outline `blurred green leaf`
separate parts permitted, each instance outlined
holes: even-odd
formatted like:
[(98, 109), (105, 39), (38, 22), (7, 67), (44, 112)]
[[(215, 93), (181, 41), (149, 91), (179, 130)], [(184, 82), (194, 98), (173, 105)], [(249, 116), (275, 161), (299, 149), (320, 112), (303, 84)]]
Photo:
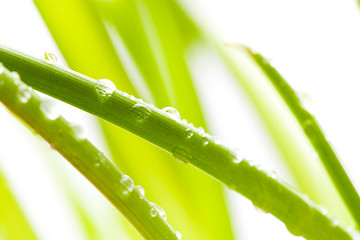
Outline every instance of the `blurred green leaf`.
[(12, 193), (3, 175), (0, 170), (0, 222), (0, 239), (6, 240), (21, 239), (34, 240), (38, 239), (33, 230), (22, 210)]

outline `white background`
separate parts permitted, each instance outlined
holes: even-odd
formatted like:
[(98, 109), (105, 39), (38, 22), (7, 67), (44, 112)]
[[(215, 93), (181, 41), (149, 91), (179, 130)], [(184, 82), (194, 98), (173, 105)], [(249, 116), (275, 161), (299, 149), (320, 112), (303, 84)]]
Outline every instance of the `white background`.
[[(360, 22), (359, 11), (355, 0), (309, 0), (297, 1), (275, 0), (181, 0), (188, 10), (219, 39), (225, 42), (239, 42), (250, 46), (264, 54), (292, 85), (309, 95), (319, 120), (343, 161), (345, 167), (359, 190), (360, 184), (359, 169), (360, 103), (359, 86), (360, 76)], [(105, 214), (94, 207), (104, 201), (81, 176), (59, 157), (57, 162), (52, 163), (55, 153), (14, 119), (4, 108), (0, 106), (0, 165), (35, 228), (42, 239), (81, 239), (81, 233), (67, 201), (62, 195), (62, 184), (54, 174), (53, 168), (62, 169), (69, 177), (68, 181), (86, 187), (83, 194), (93, 199), (88, 204), (94, 215), (100, 214), (100, 218), (113, 216), (109, 213)], [(211, 52), (200, 51), (193, 59), (198, 86), (214, 131), (228, 143), (246, 145), (246, 155), (256, 161), (272, 167), (282, 173), (287, 180), (292, 181), (284, 169), (271, 141), (245, 96), (239, 92), (231, 78), (222, 65)], [(0, 43), (39, 57), (46, 51), (55, 52), (60, 59), (60, 64), (64, 64), (60, 54), (39, 15), (30, 0), (0, 0)], [(234, 228), (240, 239), (296, 239), (286, 231), (286, 227), (270, 215), (257, 212), (249, 201), (235, 193), (229, 193), (234, 221)], [(86, 132), (93, 143), (106, 152), (106, 150), (94, 120), (87, 115), (70, 107), (60, 104), (60, 109), (71, 121), (84, 122)], [(107, 209), (105, 205), (100, 209)]]

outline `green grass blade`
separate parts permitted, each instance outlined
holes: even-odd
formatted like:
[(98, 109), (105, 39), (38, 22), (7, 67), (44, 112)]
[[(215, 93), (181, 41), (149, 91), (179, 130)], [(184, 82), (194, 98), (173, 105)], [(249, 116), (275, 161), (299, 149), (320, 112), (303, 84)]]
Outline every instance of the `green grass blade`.
[(266, 59), (261, 55), (252, 51), (248, 48), (245, 48), (264, 72), (292, 112), (312, 144), (335, 186), (338, 192), (342, 198), (355, 221), (358, 229), (360, 226), (360, 198), (356, 190), (341, 164), (340, 160), (327, 140), (320, 126), (314, 117), (304, 106), (296, 93), (279, 73), (276, 69), (272, 67)]
[(116, 208), (124, 214), (145, 239), (178, 239), (174, 231), (162, 216), (146, 198), (142, 194), (139, 190), (135, 188), (131, 179), (118, 170), (112, 162), (106, 158), (102, 152), (100, 151), (86, 139), (79, 136), (75, 128), (70, 125), (65, 119), (53, 113), (51, 107), (45, 102), (41, 100), (39, 96), (4, 68), (2, 68), (0, 79), (0, 101), (14, 114), (22, 120), (34, 130), (50, 144), (52, 148), (56, 150), (61, 154), (97, 188)]
[(226, 46), (220, 45), (219, 50), (236, 78), (239, 84), (244, 90), (256, 109), (261, 118), (271, 134), (277, 146), (292, 174), (299, 188), (308, 195), (315, 202), (323, 205), (333, 214), (338, 218), (341, 223), (347, 226), (353, 226), (354, 222), (321, 162), (317, 160), (316, 152), (294, 117), (267, 77), (262, 71), (246, 50), (241, 51), (241, 47), (237, 45)]
[(29, 223), (17, 202), (10, 189), (2, 173), (0, 171), (0, 203), (1, 201), (0, 208), (0, 239), (6, 240), (15, 239), (25, 239), (34, 240), (38, 239)]
[[(154, 107), (115, 89), (106, 89), (108, 94), (104, 95), (98, 93), (99, 89), (98, 81), (92, 79), (81, 74), (39, 61), (0, 47), (0, 60), (11, 69), (16, 69), (28, 84), (38, 90), (100, 117), (133, 133), (147, 140), (174, 155), (177, 159), (195, 166), (249, 199), (258, 207), (272, 214), (285, 223), (290, 232), (310, 240), (315, 239), (343, 240), (352, 239), (349, 233), (303, 196), (292, 189), (283, 182), (260, 169), (251, 162), (241, 158), (237, 158), (228, 148), (215, 142), (213, 138), (179, 119), (171, 118), (164, 112)], [(192, 134), (189, 139), (189, 130)]]
[[(151, 189), (150, 195), (155, 201), (160, 203), (169, 214), (169, 222), (179, 227), (184, 236), (191, 236), (198, 239), (217, 239), (221, 238), (232, 239), (231, 227), (225, 204), (221, 185), (196, 170), (183, 167), (176, 167), (176, 162), (170, 161), (167, 154), (144, 141), (108, 123), (102, 123), (104, 132), (114, 160), (118, 166), (133, 177), (138, 182), (147, 189)], [(155, 63), (166, 62), (160, 67), (162, 72), (167, 70), (164, 68), (170, 68), (171, 83), (164, 84), (157, 74), (158, 64), (147, 65), (155, 61), (153, 56), (147, 56), (155, 51), (154, 46), (145, 41), (149, 37), (136, 28), (147, 20), (140, 22), (132, 14), (136, 10), (132, 8), (113, 14), (120, 18), (127, 16), (131, 19), (124, 19), (123, 26), (131, 29), (121, 36), (124, 42), (129, 42), (134, 45), (127, 45), (134, 59), (137, 59), (137, 65), (141, 68), (149, 86), (160, 86), (160, 90), (153, 90), (153, 98), (158, 106), (164, 107), (170, 105), (175, 93), (176, 106), (186, 118), (199, 125), (204, 126), (201, 112), (186, 64), (183, 55), (185, 44), (197, 35), (191, 22), (173, 1), (165, 1), (152, 5), (146, 2), (146, 7), (151, 13), (157, 28), (156, 32), (162, 36), (156, 44), (162, 46), (165, 57)], [(93, 11), (90, 1), (76, 0), (63, 0), (54, 2), (45, 0), (36, 0), (35, 2), (65, 58), (73, 69), (95, 78), (109, 78), (123, 91), (139, 96), (141, 92), (135, 93), (127, 77), (122, 77), (117, 73), (117, 69), (108, 68), (104, 69), (96, 63), (101, 59), (103, 65), (108, 63), (112, 66), (114, 50), (111, 45), (106, 48), (111, 55), (101, 55), (101, 50), (91, 54), (91, 41), (96, 49), (100, 43), (102, 49), (110, 42), (103, 36), (105, 29), (98, 27), (94, 29), (86, 23), (87, 16), (92, 15), (94, 19), (101, 22)], [(164, 9), (166, 18), (159, 29), (160, 16), (154, 11), (155, 7), (160, 7), (157, 11)], [(168, 84), (174, 84), (174, 92), (166, 93)], [(92, 42), (92, 36), (96, 36), (95, 40), (99, 39), (100, 34), (105, 41)], [(88, 28), (94, 32), (89, 33), (76, 30)], [(132, 146), (136, 146), (143, 151), (131, 151)], [(134, 7), (134, 1), (125, 1), (130, 7)], [(85, 41), (90, 48), (86, 49), (81, 45)], [(166, 30), (166, 21), (172, 33)], [(210, 200), (204, 201), (204, 196), (209, 196)], [(107, 18), (108, 23), (114, 24), (111, 19)], [(209, 207), (215, 208), (212, 212), (208, 211)], [(84, 20), (76, 21), (84, 15)], [(133, 38), (126, 34), (135, 34)], [(145, 159), (150, 161), (137, 162)], [(120, 9), (113, 7), (113, 11)], [(72, 37), (77, 41), (71, 41)]]
[[(187, 49), (193, 40), (199, 36), (197, 28), (186, 15), (175, 1), (161, 0), (144, 1), (139, 0), (135, 1), (97, 1), (98, 8), (108, 23), (113, 25), (113, 30), (125, 43), (130, 53), (135, 60), (153, 94), (157, 108), (169, 106), (175, 107), (181, 111), (182, 116), (196, 125), (205, 127), (205, 125), (200, 106), (185, 59)], [(233, 239), (232, 232), (224, 200), (224, 194), (219, 184), (200, 173), (191, 169), (177, 168), (176, 171), (181, 179), (188, 179), (180, 183), (186, 187), (188, 194), (192, 193), (191, 203), (197, 209), (195, 218), (206, 228), (208, 236), (202, 234), (202, 238), (222, 239)], [(207, 210), (214, 205), (218, 206), (210, 214)], [(211, 201), (204, 201), (204, 196), (211, 196)]]

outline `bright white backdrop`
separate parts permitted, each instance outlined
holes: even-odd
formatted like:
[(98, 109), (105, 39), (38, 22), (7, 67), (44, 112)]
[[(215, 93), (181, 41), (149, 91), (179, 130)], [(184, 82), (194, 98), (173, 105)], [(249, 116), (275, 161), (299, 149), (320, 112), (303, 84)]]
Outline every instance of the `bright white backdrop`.
[[(297, 1), (275, 0), (224, 0), (220, 1), (208, 0), (180, 0), (191, 13), (220, 39), (226, 42), (238, 42), (251, 46), (272, 60), (271, 61), (293, 86), (310, 96), (317, 116), (344, 163), (355, 185), (360, 189), (359, 165), (360, 107), (360, 83), (360, 22), (359, 11), (355, 0), (309, 0)], [(56, 154), (49, 149), (46, 155), (43, 151), (49, 147), (30, 133), (1, 107), (0, 116), (0, 163), (31, 221), (43, 239), (81, 239), (81, 232), (76, 226), (76, 220), (68, 203), (62, 196), (61, 185), (55, 176), (50, 175), (48, 170), (55, 167), (69, 173), (69, 182), (87, 186), (83, 194), (92, 199), (89, 203), (89, 209), (104, 218), (110, 216), (98, 211), (93, 207), (103, 200), (82, 177), (59, 157), (57, 163), (49, 163)], [(198, 80), (197, 85), (213, 130), (227, 143), (243, 149), (247, 157), (279, 172), (281, 176), (291, 181), (281, 162), (278, 154), (246, 97), (238, 89), (223, 65), (216, 59), (215, 54), (201, 49), (192, 54), (193, 73)], [(65, 64), (44, 24), (30, 0), (0, 0), (0, 43), (39, 57), (46, 51), (54, 52), (60, 59), (60, 64)], [(249, 201), (239, 195), (229, 192), (234, 221), (234, 228), (241, 239), (249, 240), (258, 239), (297, 239), (288, 233), (284, 225), (270, 215), (257, 212)], [(85, 122), (85, 130), (92, 142), (102, 149), (106, 151), (94, 119), (83, 113), (60, 103), (60, 110), (72, 121)]]

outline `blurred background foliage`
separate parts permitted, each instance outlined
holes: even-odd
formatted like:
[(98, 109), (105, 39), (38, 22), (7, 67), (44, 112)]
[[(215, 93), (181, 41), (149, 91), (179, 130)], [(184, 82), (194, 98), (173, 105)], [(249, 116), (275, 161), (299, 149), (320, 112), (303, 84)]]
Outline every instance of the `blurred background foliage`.
[[(58, 57), (64, 59), (70, 68), (96, 79), (106, 78), (112, 80), (120, 90), (141, 98), (161, 108), (170, 106), (176, 108), (184, 119), (198, 127), (203, 127), (207, 132), (212, 133), (209, 116), (205, 111), (212, 107), (206, 102), (200, 102), (201, 94), (196, 84), (196, 77), (193, 73), (190, 58), (195, 49), (210, 49), (229, 71), (239, 94), (244, 93), (273, 140), (274, 146), (292, 178), (294, 187), (309, 195), (316, 203), (323, 205), (346, 226), (355, 225), (308, 140), (292, 115), (265, 75), (241, 45), (224, 44), (211, 32), (211, 27), (198, 21), (175, 0), (60, 0), (53, 1), (34, 0), (35, 5), (62, 55)], [(182, 233), (184, 239), (235, 239), (234, 233), (241, 223), (230, 221), (231, 211), (225, 190), (220, 184), (196, 169), (173, 161), (173, 157), (145, 141), (121, 129), (101, 120), (97, 120), (100, 126), (100, 135), (104, 137), (106, 143), (102, 146), (108, 150), (115, 164), (126, 174), (131, 175), (136, 184), (144, 187), (148, 199), (161, 205), (167, 213), (169, 223)], [(51, 163), (49, 168), (58, 179), (59, 187), (66, 198), (80, 229), (79, 239), (140, 239), (140, 237), (124, 219), (102, 199), (94, 200), (96, 205), (89, 203), (89, 195), (78, 193), (83, 184), (72, 185), (67, 173), (62, 172), (56, 163)], [(0, 239), (36, 239), (36, 232), (26, 220), (5, 182), (2, 176), (0, 186), (2, 203), (6, 203), (13, 214), (0, 209)], [(13, 221), (16, 221), (21, 233), (14, 230)], [(37, 238), (46, 239), (41, 233)], [(222, 78), (216, 79), (221, 84)], [(100, 210), (94, 210), (98, 205)], [(242, 148), (241, 144), (235, 147)]]

